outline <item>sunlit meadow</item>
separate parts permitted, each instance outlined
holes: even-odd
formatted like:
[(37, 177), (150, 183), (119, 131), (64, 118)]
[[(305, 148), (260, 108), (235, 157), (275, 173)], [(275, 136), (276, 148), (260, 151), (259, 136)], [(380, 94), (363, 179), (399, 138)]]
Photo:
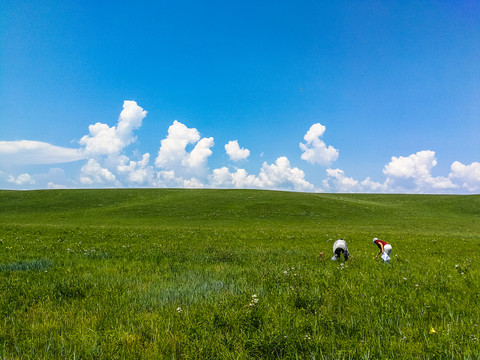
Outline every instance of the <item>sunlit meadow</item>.
[[(238, 190), (55, 190), (26, 192), (0, 191), (0, 356), (4, 359), (292, 359), (478, 359), (480, 355), (480, 291), (478, 263), (480, 246), (480, 196), (315, 194)], [(393, 244), (392, 259), (388, 265), (373, 259), (379, 249), (371, 243), (374, 236)], [(348, 261), (331, 261), (333, 242), (341, 237), (347, 241), (351, 255)]]

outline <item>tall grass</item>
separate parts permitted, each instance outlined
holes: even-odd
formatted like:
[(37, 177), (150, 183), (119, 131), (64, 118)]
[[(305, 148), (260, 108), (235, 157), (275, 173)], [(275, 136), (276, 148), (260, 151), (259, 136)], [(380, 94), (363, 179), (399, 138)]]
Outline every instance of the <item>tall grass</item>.
[[(327, 195), (248, 191), (99, 190), (83, 191), (0, 192), (0, 356), (5, 359), (113, 359), (117, 358), (214, 359), (388, 359), (407, 358), (430, 359), (477, 359), (480, 355), (480, 295), (478, 257), (480, 228), (478, 204), (479, 197), (347, 195)], [(371, 242), (373, 235), (383, 238), (393, 245), (392, 261), (387, 265), (373, 259), (377, 249)], [(333, 242), (340, 236), (347, 240), (351, 254), (348, 262), (330, 262)]]

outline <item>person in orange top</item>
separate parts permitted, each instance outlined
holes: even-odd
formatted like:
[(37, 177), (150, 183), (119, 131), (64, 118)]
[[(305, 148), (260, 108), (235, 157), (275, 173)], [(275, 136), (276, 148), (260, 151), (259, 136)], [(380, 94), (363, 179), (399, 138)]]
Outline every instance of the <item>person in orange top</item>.
[(376, 260), (380, 254), (382, 258), (384, 262), (384, 263), (388, 263), (390, 259), (390, 254), (392, 250), (392, 246), (388, 243), (375, 237), (373, 240), (373, 244), (378, 246), (380, 250), (378, 254), (377, 254), (375, 258)]

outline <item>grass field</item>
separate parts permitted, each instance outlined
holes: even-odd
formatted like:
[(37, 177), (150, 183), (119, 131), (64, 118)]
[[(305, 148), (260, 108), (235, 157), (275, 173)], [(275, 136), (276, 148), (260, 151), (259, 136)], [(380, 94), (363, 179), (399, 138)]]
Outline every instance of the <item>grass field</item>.
[[(299, 359), (480, 359), (480, 273), (478, 265), (480, 245), (480, 196), (316, 194), (239, 190), (123, 190), (94, 190), (0, 191), (0, 357), (5, 359)], [(378, 250), (371, 242), (374, 235), (393, 245), (392, 261), (387, 265), (373, 259)], [(333, 242), (339, 238), (347, 240), (351, 256), (348, 262), (330, 262)]]

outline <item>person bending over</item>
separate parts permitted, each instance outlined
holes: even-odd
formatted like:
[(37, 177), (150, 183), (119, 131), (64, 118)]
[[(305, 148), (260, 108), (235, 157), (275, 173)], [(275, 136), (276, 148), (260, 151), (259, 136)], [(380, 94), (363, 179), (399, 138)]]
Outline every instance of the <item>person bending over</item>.
[(333, 247), (333, 251), (334, 255), (331, 259), (335, 261), (341, 257), (341, 254), (343, 254), (344, 260), (347, 261), (349, 256), (349, 254), (347, 244), (344, 239), (339, 239), (334, 243)]
[(388, 263), (390, 259), (390, 254), (392, 250), (392, 246), (388, 243), (375, 237), (373, 240), (373, 244), (377, 246), (380, 250), (378, 254), (377, 254), (375, 258), (376, 260), (380, 254), (382, 259), (383, 259), (384, 263)]

